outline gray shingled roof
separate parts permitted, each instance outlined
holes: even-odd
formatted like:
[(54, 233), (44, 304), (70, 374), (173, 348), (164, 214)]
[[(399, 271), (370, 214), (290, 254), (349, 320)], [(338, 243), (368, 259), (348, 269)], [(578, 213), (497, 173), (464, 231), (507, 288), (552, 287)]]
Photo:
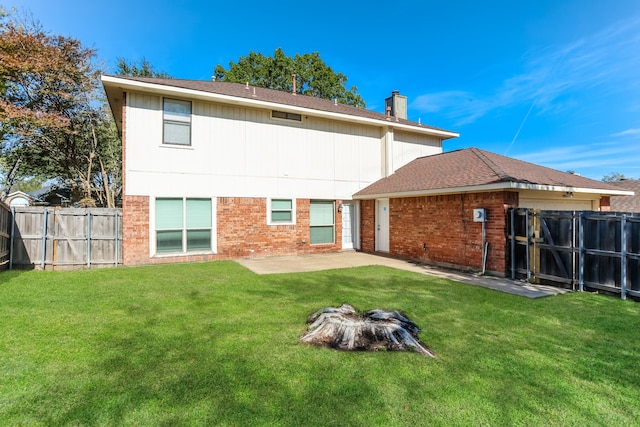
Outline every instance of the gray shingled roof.
[(640, 180), (622, 180), (615, 182), (611, 182), (611, 184), (619, 188), (627, 190), (634, 191), (636, 195), (630, 196), (611, 196), (611, 210), (618, 212), (640, 212)]
[(398, 169), (395, 173), (372, 184), (355, 194), (354, 197), (361, 198), (408, 193), (432, 193), (438, 190), (449, 193), (453, 189), (503, 183), (512, 183), (575, 188), (585, 188), (601, 190), (603, 194), (620, 189), (607, 183), (552, 169), (475, 148), (470, 148), (419, 158)]
[(389, 122), (393, 122), (418, 128), (424, 128), (445, 132), (456, 133), (451, 131), (395, 117), (389, 117), (384, 114), (365, 109), (333, 102), (325, 99), (282, 91), (251, 86), (246, 84), (215, 81), (189, 80), (106, 75), (110, 77), (151, 84), (229, 96), (246, 99), (258, 100), (288, 106), (341, 114)]

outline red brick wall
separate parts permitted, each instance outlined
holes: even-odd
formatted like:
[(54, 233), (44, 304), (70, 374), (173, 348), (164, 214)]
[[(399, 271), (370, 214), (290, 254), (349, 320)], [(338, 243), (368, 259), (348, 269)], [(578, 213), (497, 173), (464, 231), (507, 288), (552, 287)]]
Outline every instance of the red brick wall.
[(363, 252), (375, 252), (375, 200), (362, 200), (360, 203), (360, 247)]
[(611, 211), (611, 207), (610, 203), (611, 197), (609, 196), (602, 196), (600, 199), (600, 211), (607, 212)]
[(149, 227), (149, 197), (145, 196), (125, 196), (123, 198), (123, 263), (126, 265), (144, 264), (149, 262), (149, 237), (148, 233)]
[[(310, 245), (310, 224), (309, 219), (310, 201), (306, 199), (296, 199), (296, 225), (267, 225), (267, 202), (265, 198), (228, 198), (218, 198), (217, 215), (218, 237), (218, 255), (223, 258), (240, 258), (244, 257), (337, 252), (342, 248), (341, 215), (335, 210), (336, 230), (335, 243), (324, 245)], [(336, 207), (341, 202), (337, 200)]]
[[(149, 196), (124, 196), (123, 201), (123, 233), (124, 243), (123, 256), (125, 265), (204, 261), (259, 256), (338, 252), (342, 249), (341, 215), (336, 210), (335, 243), (323, 245), (310, 245), (309, 216), (310, 201), (306, 199), (298, 199), (296, 205), (296, 225), (267, 225), (267, 202), (265, 198), (217, 198), (217, 254), (205, 254), (195, 255), (150, 257), (149, 214)], [(337, 200), (336, 207), (341, 202)]]
[[(446, 264), (477, 269), (482, 269), (482, 224), (473, 220), (473, 208), (485, 208), (487, 213), (486, 236), (489, 243), (487, 270), (503, 274), (506, 270), (506, 208), (518, 205), (518, 194), (513, 192), (491, 192), (487, 193), (460, 194), (390, 199), (389, 204), (390, 218), (390, 255), (442, 264)], [(369, 200), (361, 203), (362, 220), (362, 250), (372, 252), (375, 247), (375, 201)]]

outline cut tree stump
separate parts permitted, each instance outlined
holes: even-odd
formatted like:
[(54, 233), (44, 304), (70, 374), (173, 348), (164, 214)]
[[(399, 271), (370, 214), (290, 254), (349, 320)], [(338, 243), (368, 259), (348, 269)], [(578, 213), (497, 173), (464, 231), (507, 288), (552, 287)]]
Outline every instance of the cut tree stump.
[(328, 307), (320, 310), (307, 318), (308, 332), (299, 340), (304, 343), (343, 350), (354, 350), (377, 351), (383, 350), (412, 351), (426, 356), (435, 357), (434, 353), (418, 339), (417, 334), (421, 331), (417, 325), (400, 312), (376, 309), (368, 311), (363, 315), (358, 315), (356, 310), (349, 304), (345, 303), (338, 307)]

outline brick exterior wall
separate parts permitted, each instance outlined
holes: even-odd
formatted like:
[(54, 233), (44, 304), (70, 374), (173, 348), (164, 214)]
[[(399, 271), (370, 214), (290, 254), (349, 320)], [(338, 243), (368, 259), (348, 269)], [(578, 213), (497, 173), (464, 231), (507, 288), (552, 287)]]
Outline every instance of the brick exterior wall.
[(239, 198), (227, 197), (218, 199), (217, 214), (218, 238), (218, 253), (221, 258), (237, 258), (262, 256), (339, 252), (342, 247), (341, 216), (336, 209), (335, 216), (335, 243), (323, 245), (310, 245), (310, 224), (309, 220), (310, 200), (306, 199), (296, 199), (296, 225), (267, 225), (267, 200), (263, 198)]
[(610, 212), (611, 210), (611, 197), (609, 196), (602, 196), (600, 199), (600, 211), (605, 212)]
[(124, 265), (135, 265), (148, 263), (149, 255), (149, 237), (148, 233), (149, 227), (149, 197), (143, 196), (123, 196), (123, 261)]
[[(509, 207), (518, 207), (518, 192), (495, 192), (444, 195), (389, 199), (390, 255), (436, 264), (475, 269), (482, 269), (482, 224), (473, 220), (473, 208), (485, 208), (487, 213), (486, 236), (489, 247), (486, 269), (497, 274), (506, 274), (506, 212)], [(375, 200), (361, 201), (361, 221), (362, 251), (373, 252), (375, 248)]]
[(362, 251), (372, 253), (375, 251), (375, 200), (362, 200), (360, 203), (360, 247)]
[[(296, 225), (267, 225), (267, 200), (263, 198), (240, 198), (226, 197), (217, 199), (217, 254), (205, 254), (149, 257), (150, 243), (149, 226), (150, 198), (146, 196), (124, 196), (123, 201), (123, 236), (124, 242), (123, 255), (124, 265), (131, 265), (205, 261), (260, 256), (285, 255), (340, 252), (342, 248), (342, 216), (336, 209), (335, 218), (335, 244), (310, 245), (310, 224), (309, 219), (310, 199), (296, 199)], [(336, 201), (337, 207), (342, 201)]]

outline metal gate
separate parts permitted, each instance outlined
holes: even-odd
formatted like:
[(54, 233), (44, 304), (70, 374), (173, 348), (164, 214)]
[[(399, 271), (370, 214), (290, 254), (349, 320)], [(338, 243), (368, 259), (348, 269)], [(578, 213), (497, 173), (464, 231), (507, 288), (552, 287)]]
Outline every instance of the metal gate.
[(512, 278), (525, 278), (532, 282), (556, 285), (570, 288), (575, 290), (596, 289), (619, 293), (623, 299), (628, 295), (640, 298), (640, 214), (632, 213), (582, 211), (543, 211), (518, 208), (509, 210), (508, 217), (509, 262)]

